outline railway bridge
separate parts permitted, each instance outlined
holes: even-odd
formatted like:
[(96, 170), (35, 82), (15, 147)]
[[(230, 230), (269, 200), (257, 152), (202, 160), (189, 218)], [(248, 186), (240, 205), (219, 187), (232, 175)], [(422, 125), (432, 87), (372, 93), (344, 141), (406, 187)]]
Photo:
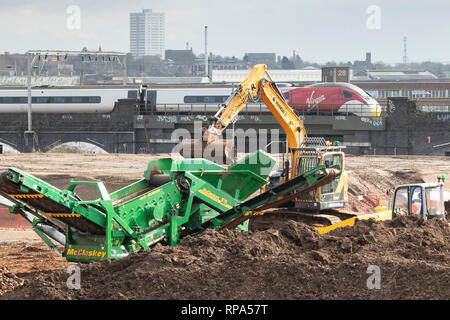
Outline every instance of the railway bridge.
[[(198, 112), (187, 114), (165, 112), (148, 114), (139, 110), (136, 99), (124, 99), (117, 102), (112, 112), (107, 114), (33, 114), (33, 134), (27, 134), (27, 114), (3, 114), (0, 118), (0, 144), (4, 152), (26, 152), (37, 151), (46, 152), (59, 145), (67, 143), (81, 143), (90, 145), (92, 149), (110, 153), (170, 153), (177, 143), (180, 135), (194, 137), (199, 128), (206, 125), (212, 114)], [(419, 154), (450, 155), (450, 113), (422, 112), (417, 110), (415, 101), (404, 97), (389, 98), (387, 113), (380, 117), (362, 117), (350, 114), (300, 114), (310, 136), (323, 136), (332, 141), (337, 140), (347, 147), (346, 152), (353, 155), (372, 154)], [(268, 112), (250, 113), (242, 111), (236, 124), (228, 128), (226, 134), (230, 137), (242, 136), (245, 141), (245, 152), (253, 151), (256, 147), (261, 148), (275, 140), (286, 141), (285, 134), (272, 115)]]

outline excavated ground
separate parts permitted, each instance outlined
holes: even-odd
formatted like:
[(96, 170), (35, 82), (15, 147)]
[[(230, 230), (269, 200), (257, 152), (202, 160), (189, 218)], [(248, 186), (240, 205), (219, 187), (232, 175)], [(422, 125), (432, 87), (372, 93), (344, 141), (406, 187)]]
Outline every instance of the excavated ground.
[[(385, 222), (360, 221), (354, 228), (339, 229), (321, 237), (311, 227), (287, 217), (274, 217), (273, 228), (254, 228), (248, 233), (233, 231), (218, 232), (210, 230), (195, 238), (187, 238), (177, 247), (157, 246), (149, 251), (135, 254), (123, 259), (81, 265), (81, 290), (68, 290), (67, 285), (69, 263), (49, 251), (43, 243), (24, 236), (24, 232), (0, 231), (0, 299), (450, 299), (450, 266), (449, 227), (444, 221), (424, 221), (416, 217), (401, 218)], [(103, 179), (108, 189), (112, 191), (142, 177), (149, 156), (83, 155), (40, 155), (32, 155), (0, 156), (0, 171), (12, 164), (59, 187), (65, 187), (70, 179)], [(446, 158), (416, 157), (380, 157), (347, 157), (347, 168), (349, 175), (349, 194), (356, 196), (363, 194), (381, 194), (396, 184), (415, 182), (434, 182), (437, 174), (450, 172), (450, 163)], [(367, 282), (371, 275), (367, 268), (374, 265), (380, 268), (380, 289), (368, 289)]]
[[(105, 261), (81, 266), (81, 290), (69, 290), (66, 284), (68, 276), (65, 270), (38, 274), (14, 290), (4, 294), (0, 299), (449, 299), (450, 266), (449, 251), (449, 229), (446, 223), (438, 220), (424, 221), (417, 217), (402, 217), (389, 222), (377, 223), (370, 221), (359, 222), (355, 228), (340, 229), (323, 236), (318, 235), (311, 227), (294, 221), (287, 221), (283, 228), (247, 233), (235, 231), (216, 232), (211, 230), (195, 238), (188, 238), (178, 247), (166, 247), (158, 245), (152, 250), (132, 255), (121, 260)], [(372, 274), (366, 272), (372, 264), (380, 268), (380, 289), (368, 289), (367, 281)]]

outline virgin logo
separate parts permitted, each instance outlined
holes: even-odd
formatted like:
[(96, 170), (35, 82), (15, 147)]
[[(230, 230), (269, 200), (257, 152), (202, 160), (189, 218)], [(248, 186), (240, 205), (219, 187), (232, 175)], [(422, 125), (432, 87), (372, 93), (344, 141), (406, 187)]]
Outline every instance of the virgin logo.
[(326, 99), (326, 98), (323, 94), (319, 96), (314, 98), (313, 96), (314, 96), (315, 91), (312, 91), (311, 96), (305, 100), (308, 106), (308, 109), (311, 110), (317, 108), (318, 104)]

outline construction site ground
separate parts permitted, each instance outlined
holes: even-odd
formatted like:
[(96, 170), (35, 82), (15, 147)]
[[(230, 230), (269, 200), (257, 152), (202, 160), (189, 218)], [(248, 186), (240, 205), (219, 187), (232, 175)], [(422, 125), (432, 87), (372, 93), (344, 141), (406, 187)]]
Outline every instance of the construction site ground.
[[(322, 236), (293, 215), (268, 214), (250, 221), (250, 232), (227, 231), (219, 232), (210, 230), (195, 238), (188, 237), (177, 247), (166, 247), (159, 245), (149, 251), (137, 253), (123, 259), (81, 265), (81, 290), (67, 289), (67, 268), (70, 264), (54, 253), (31, 231), (0, 230), (0, 299), (450, 299), (450, 263), (449, 228), (446, 222), (438, 220), (424, 221), (417, 217), (404, 217), (385, 222), (361, 221), (353, 228), (340, 229)], [(102, 180), (109, 191), (114, 191), (141, 178), (149, 160), (167, 155), (127, 155), (53, 154), (21, 154), (0, 156), (0, 173), (13, 166), (32, 174), (60, 188), (65, 188), (71, 178), (78, 180)], [(363, 195), (385, 195), (387, 190), (395, 185), (418, 182), (435, 182), (437, 174), (450, 174), (450, 161), (445, 157), (405, 156), (347, 156), (346, 168), (349, 176), (349, 193), (354, 200)], [(362, 212), (372, 209), (375, 204), (370, 197), (360, 201), (352, 200), (347, 210)], [(380, 267), (380, 289), (369, 289), (367, 283), (372, 266)], [(89, 189), (76, 189), (83, 200), (93, 200), (97, 196)], [(450, 182), (446, 182), (445, 190), (450, 193)]]

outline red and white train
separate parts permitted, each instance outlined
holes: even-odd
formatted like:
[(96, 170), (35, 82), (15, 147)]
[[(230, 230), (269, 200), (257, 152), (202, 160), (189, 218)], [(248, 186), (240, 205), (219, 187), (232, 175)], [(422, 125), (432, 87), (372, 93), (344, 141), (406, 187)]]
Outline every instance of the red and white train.
[[(142, 104), (146, 105), (156, 113), (210, 113), (214, 114), (232, 93), (233, 87), (212, 86), (143, 88), (139, 86), (125, 86), (99, 87), (90, 87), (32, 88), (32, 109), (34, 113), (58, 113), (62, 114), (75, 113), (110, 113), (118, 100), (127, 98), (140, 99)], [(371, 96), (361, 89), (348, 83), (320, 83), (305, 87), (295, 88), (288, 86), (279, 85), (280, 90), (290, 106), (300, 113), (313, 113), (354, 114), (360, 116), (378, 116), (381, 111), (380, 105)], [(0, 91), (0, 113), (26, 113), (28, 109), (27, 100), (27, 90), (23, 88), (10, 88), (2, 87)], [(251, 113), (269, 112), (262, 102), (249, 104), (245, 111)]]
[(347, 83), (319, 83), (304, 87), (296, 88), (283, 93), (286, 100), (292, 108), (300, 113), (322, 113), (345, 114), (354, 114), (360, 116), (380, 116), (381, 112), (381, 107), (375, 99), (362, 89), (354, 85)]

